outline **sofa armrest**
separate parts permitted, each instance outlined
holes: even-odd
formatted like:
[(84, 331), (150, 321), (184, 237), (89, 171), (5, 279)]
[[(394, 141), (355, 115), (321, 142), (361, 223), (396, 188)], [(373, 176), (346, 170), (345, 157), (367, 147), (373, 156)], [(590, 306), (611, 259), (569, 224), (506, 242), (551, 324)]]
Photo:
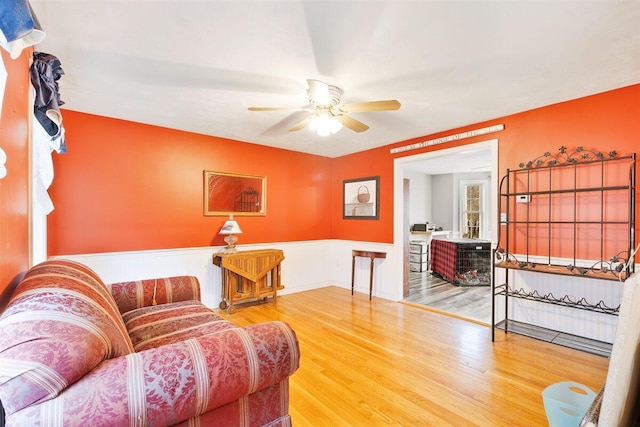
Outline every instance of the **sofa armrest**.
[(172, 277), (113, 283), (106, 285), (112, 294), (121, 314), (134, 309), (159, 304), (191, 300), (195, 300), (200, 301), (200, 287), (198, 279), (194, 276), (176, 276)]
[[(283, 382), (298, 369), (300, 356), (298, 343), (295, 333), (285, 322), (272, 321), (241, 328), (234, 328), (112, 359), (105, 361), (54, 399), (26, 408), (11, 415), (7, 421), (12, 425), (27, 425), (42, 416), (57, 416), (57, 420), (50, 420), (53, 425), (86, 425), (89, 419), (92, 426), (137, 425), (173, 425), (195, 417), (257, 391)], [(278, 408), (289, 402), (271, 402)], [(282, 393), (283, 399), (288, 399), (288, 393)]]

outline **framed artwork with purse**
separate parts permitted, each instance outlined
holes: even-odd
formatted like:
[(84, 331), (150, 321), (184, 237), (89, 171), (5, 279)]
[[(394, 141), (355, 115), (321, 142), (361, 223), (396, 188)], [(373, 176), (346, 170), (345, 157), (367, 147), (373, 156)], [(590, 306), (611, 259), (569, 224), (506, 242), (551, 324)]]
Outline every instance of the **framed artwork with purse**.
[(379, 219), (379, 175), (371, 177), (343, 180), (343, 219)]

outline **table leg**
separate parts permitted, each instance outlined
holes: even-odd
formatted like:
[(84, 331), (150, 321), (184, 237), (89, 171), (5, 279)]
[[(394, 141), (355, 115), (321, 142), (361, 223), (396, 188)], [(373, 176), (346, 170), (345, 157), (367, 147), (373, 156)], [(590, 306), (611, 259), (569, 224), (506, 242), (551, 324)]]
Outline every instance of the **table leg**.
[(355, 268), (355, 256), (352, 256), (352, 268), (351, 293), (353, 297), (354, 291), (354, 286)]
[(370, 290), (369, 295), (371, 301), (372, 298), (372, 291), (373, 283), (374, 265), (374, 261), (375, 257), (373, 256), (371, 256), (370, 261), (371, 259), (370, 268)]
[(219, 308), (225, 310), (228, 306), (228, 275), (226, 269), (222, 269), (221, 274), (221, 301), (219, 305)]
[(271, 272), (272, 277), (273, 295), (274, 305), (277, 306), (277, 289), (280, 284), (280, 264), (278, 264)]

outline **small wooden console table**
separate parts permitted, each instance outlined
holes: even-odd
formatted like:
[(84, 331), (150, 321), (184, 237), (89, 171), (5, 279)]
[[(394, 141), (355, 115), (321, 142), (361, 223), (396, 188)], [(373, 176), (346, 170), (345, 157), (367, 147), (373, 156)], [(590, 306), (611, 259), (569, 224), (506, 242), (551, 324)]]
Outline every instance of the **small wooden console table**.
[(355, 261), (356, 257), (369, 257), (371, 261), (370, 266), (370, 279), (369, 294), (369, 298), (371, 301), (372, 295), (373, 280), (374, 268), (374, 260), (377, 258), (386, 258), (386, 253), (384, 252), (367, 251), (357, 250), (352, 250), (352, 273), (351, 292), (353, 296), (354, 290), (355, 268)]
[(235, 312), (235, 303), (258, 299), (266, 299), (272, 295), (274, 302), (277, 306), (277, 290), (285, 289), (280, 283), (281, 275), (281, 262), (284, 258), (283, 251), (274, 249), (265, 249), (263, 250), (241, 251), (234, 253), (214, 253), (213, 258), (213, 264), (221, 268), (222, 300), (219, 305), (220, 309), (226, 309), (230, 313)]

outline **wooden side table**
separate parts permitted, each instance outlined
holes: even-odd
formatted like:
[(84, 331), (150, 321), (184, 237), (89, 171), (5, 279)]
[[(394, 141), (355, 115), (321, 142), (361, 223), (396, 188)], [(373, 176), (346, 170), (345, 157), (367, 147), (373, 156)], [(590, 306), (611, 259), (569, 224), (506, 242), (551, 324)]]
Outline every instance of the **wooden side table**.
[(272, 297), (277, 306), (277, 291), (285, 288), (281, 284), (281, 262), (284, 258), (283, 251), (274, 249), (266, 249), (262, 250), (242, 251), (234, 253), (213, 253), (213, 264), (221, 268), (221, 292), (222, 300), (219, 306), (221, 310), (226, 308), (229, 313), (235, 312), (235, 303), (256, 299)]
[(374, 262), (376, 258), (386, 258), (386, 253), (384, 252), (353, 250), (352, 253), (352, 273), (351, 290), (352, 296), (354, 293), (355, 265), (355, 261), (356, 257), (367, 257), (371, 259), (370, 268), (370, 279), (369, 294), (369, 298), (371, 301), (372, 295), (373, 280), (374, 270)]

